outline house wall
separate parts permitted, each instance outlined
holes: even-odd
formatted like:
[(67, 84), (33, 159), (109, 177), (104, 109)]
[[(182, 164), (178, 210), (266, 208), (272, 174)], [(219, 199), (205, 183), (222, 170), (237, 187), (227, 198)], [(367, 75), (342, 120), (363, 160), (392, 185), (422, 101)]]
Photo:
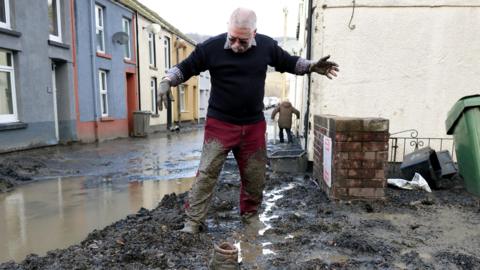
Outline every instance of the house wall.
[[(441, 1), (425, 0), (421, 1), (363, 0), (357, 1), (352, 23), (356, 27), (352, 30), (348, 27), (352, 13), (351, 2), (336, 0), (319, 0), (314, 2), (316, 9), (314, 14), (313, 51), (313, 59), (318, 59), (325, 55), (332, 55), (332, 59), (340, 65), (339, 77), (331, 81), (318, 75), (312, 75), (311, 111), (310, 118), (317, 114), (332, 114), (344, 116), (369, 117), (382, 117), (390, 120), (390, 132), (396, 132), (408, 129), (417, 129), (420, 137), (446, 137), (445, 122), (449, 110), (460, 97), (477, 93), (480, 82), (480, 69), (478, 65), (478, 54), (480, 46), (480, 37), (477, 32), (480, 27), (480, 4), (476, 1), (463, 1), (460, 5), (458, 1), (448, 0)], [(313, 131), (310, 130), (308, 149), (312, 149)]]
[[(188, 80), (183, 83), (185, 85), (186, 93), (186, 110), (180, 113), (180, 122), (189, 121), (194, 121), (198, 120), (198, 80), (197, 76), (193, 76)], [(174, 65), (178, 64), (190, 55), (193, 51), (195, 47), (191, 44), (182, 40), (176, 36), (171, 39), (174, 43), (172, 43), (172, 57), (170, 58), (174, 60)], [(173, 103), (172, 108), (173, 118), (175, 122), (179, 122), (179, 116), (178, 112), (179, 106), (179, 96), (178, 91), (179, 87), (174, 87), (172, 93), (175, 100)]]
[(152, 112), (152, 116), (150, 119), (150, 125), (152, 130), (160, 130), (166, 128), (167, 120), (167, 111), (165, 108), (161, 111), (154, 107), (152, 108), (151, 80), (153, 77), (157, 79), (157, 91), (160, 82), (165, 73), (163, 45), (164, 40), (163, 37), (163, 31), (155, 35), (155, 44), (156, 66), (150, 65), (149, 42), (149, 34), (148, 27), (153, 23), (139, 14), (138, 43), (139, 41), (139, 59), (140, 71), (139, 75), (140, 83), (141, 111), (148, 111)]
[[(78, 82), (79, 112), (80, 116), (78, 126), (79, 140), (86, 141), (103, 140), (128, 136), (127, 93), (127, 85), (126, 80), (127, 74), (136, 74), (134, 38), (130, 38), (133, 61), (124, 61), (124, 49), (122, 45), (112, 41), (113, 34), (122, 31), (122, 18), (131, 18), (132, 32), (133, 37), (135, 33), (133, 13), (127, 8), (108, 0), (87, 1), (76, 1), (76, 24), (77, 44)], [(104, 7), (105, 35), (105, 54), (96, 54), (95, 23), (95, 3)], [(109, 112), (108, 117), (101, 117), (101, 111), (98, 74), (100, 69), (107, 71), (108, 75), (107, 81), (108, 89), (108, 104)], [(134, 99), (128, 102), (139, 102)]]
[[(17, 107), (17, 117), (19, 122), (11, 123), (0, 123), (0, 152), (3, 152), (56, 144), (60, 141), (66, 141), (75, 140), (75, 110), (73, 92), (73, 78), (71, 22), (71, 1), (61, 1), (61, 31), (62, 41), (54, 43), (49, 42), (49, 29), (48, 8), (47, 1), (9, 0), (11, 29), (0, 29), (0, 49), (13, 52), (15, 84)], [(59, 125), (59, 139), (55, 133), (55, 125), (54, 102), (52, 88), (52, 61), (57, 63), (57, 102)]]

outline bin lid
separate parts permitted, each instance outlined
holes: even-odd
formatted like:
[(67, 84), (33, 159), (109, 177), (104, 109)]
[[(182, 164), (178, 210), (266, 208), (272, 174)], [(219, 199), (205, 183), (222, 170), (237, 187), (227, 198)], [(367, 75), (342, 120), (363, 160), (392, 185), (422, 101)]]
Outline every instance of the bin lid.
[(471, 107), (476, 107), (480, 106), (480, 94), (475, 94), (477, 95), (472, 95), (463, 97), (454, 104), (454, 105), (448, 113), (448, 115), (446, 121), (445, 120), (447, 133), (449, 135), (453, 134), (456, 125), (463, 112), (467, 109)]

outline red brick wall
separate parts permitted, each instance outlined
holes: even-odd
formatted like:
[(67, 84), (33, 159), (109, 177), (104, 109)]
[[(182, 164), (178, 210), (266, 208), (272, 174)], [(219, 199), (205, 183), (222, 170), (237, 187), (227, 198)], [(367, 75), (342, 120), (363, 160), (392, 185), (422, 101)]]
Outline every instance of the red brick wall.
[[(387, 163), (389, 134), (388, 130), (389, 124), (388, 120), (380, 118), (355, 118), (341, 117), (330, 115), (319, 115), (314, 117), (314, 156), (313, 175), (318, 181), (321, 187), (331, 199), (376, 199), (384, 197), (384, 189), (386, 185), (385, 172)], [(325, 136), (331, 138), (332, 142), (331, 173), (331, 186), (329, 187), (324, 180), (323, 173), (323, 142)]]

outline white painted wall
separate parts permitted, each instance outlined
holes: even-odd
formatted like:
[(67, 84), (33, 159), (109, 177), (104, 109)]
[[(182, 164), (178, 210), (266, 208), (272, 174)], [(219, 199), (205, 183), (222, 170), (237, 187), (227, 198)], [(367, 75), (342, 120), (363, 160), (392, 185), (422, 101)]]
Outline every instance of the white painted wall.
[[(382, 0), (357, 0), (355, 12), (352, 22), (355, 26), (354, 31), (348, 27), (352, 12), (351, 1), (339, 0), (316, 0), (315, 5), (313, 44), (313, 60), (328, 54), (340, 65), (341, 71), (338, 78), (331, 81), (322, 76), (312, 75), (311, 114), (310, 120), (313, 125), (313, 114), (333, 114), (345, 116), (372, 117), (383, 117), (390, 120), (390, 133), (412, 128), (418, 130), (421, 137), (446, 137), (445, 122), (449, 109), (461, 97), (480, 92), (480, 1), (430, 0), (408, 0), (404, 1)], [(311, 130), (308, 149), (313, 149), (313, 130)], [(309, 151), (310, 159), (313, 151)]]
[[(163, 37), (162, 31), (156, 35), (155, 39), (156, 47), (156, 69), (150, 67), (149, 60), (149, 49), (148, 36), (149, 32), (146, 29), (152, 22), (138, 14), (138, 31), (139, 53), (138, 51), (140, 70), (139, 76), (140, 84), (141, 110), (146, 111), (152, 111), (152, 103), (150, 82), (152, 77), (157, 77), (157, 87), (165, 73), (164, 66), (164, 60), (163, 39), (160, 38)], [(167, 112), (164, 107), (163, 111), (159, 111), (158, 117), (151, 117), (150, 122), (150, 126), (166, 125), (167, 121)]]

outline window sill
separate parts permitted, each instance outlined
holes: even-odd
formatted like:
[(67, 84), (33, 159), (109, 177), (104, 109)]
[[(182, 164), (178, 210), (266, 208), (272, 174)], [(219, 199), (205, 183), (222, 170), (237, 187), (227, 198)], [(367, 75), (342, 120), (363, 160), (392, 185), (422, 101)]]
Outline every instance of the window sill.
[(99, 57), (111, 60), (112, 58), (112, 56), (108, 54), (99, 52), (96, 52), (96, 56)]
[(55, 41), (49, 39), (48, 42), (49, 45), (57, 47), (64, 49), (70, 49), (70, 45), (62, 43)]
[(136, 65), (136, 62), (130, 59), (124, 59), (124, 62), (128, 64)]
[(16, 37), (21, 37), (22, 33), (9, 29), (5, 28), (1, 28), (0, 26), (0, 33)]
[(108, 117), (102, 117), (100, 118), (100, 122), (111, 122), (115, 120), (114, 118), (110, 117), (106, 116)]
[(154, 66), (149, 66), (150, 69), (156, 71), (158, 71), (158, 68)]
[(11, 123), (0, 123), (0, 131), (9, 130), (23, 129), (27, 128), (28, 124), (27, 123), (17, 122), (13, 122)]

